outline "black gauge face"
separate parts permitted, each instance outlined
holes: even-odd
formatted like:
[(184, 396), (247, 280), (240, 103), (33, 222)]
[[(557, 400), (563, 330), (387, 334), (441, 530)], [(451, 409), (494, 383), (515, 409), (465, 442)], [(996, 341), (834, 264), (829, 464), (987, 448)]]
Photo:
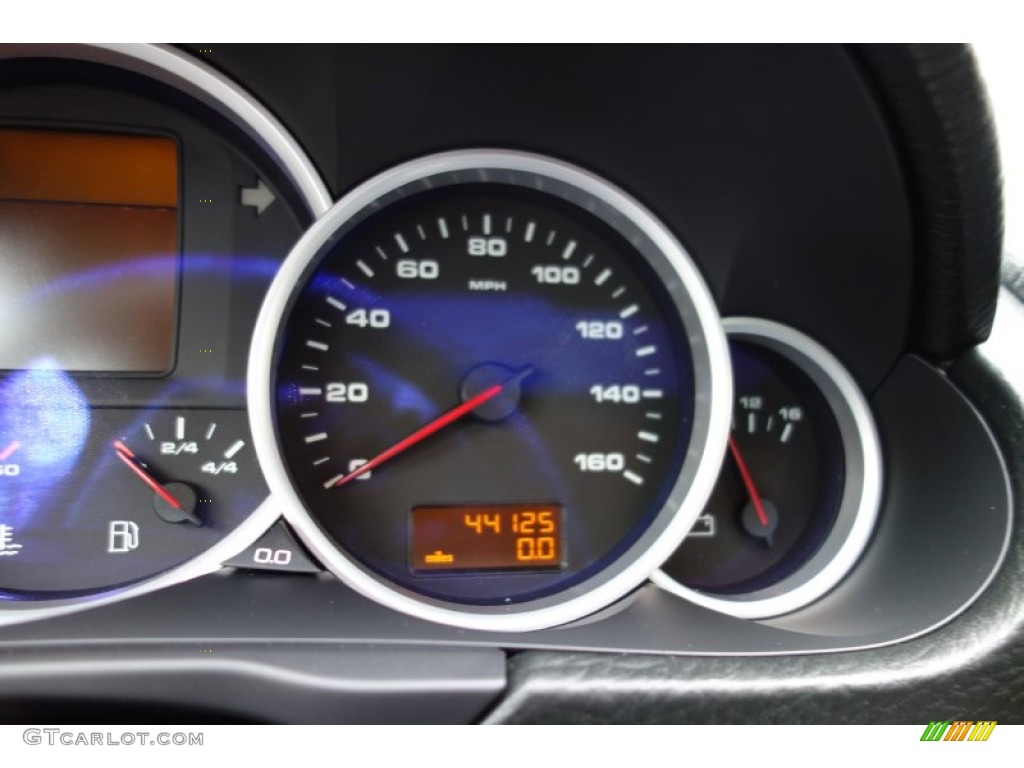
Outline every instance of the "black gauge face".
[(746, 619), (784, 614), (812, 602), (836, 585), (854, 565), (871, 533), (880, 498), (881, 464), (878, 440), (869, 408), (853, 379), (828, 351), (805, 335), (778, 323), (754, 318), (728, 318), (724, 323), (729, 339), (734, 378), (734, 398), (728, 452), (710, 501), (683, 543), (654, 577), (657, 584), (690, 600)]
[(664, 571), (693, 589), (724, 594), (739, 594), (759, 589), (784, 579), (818, 550), (833, 524), (841, 502), (845, 476), (844, 451), (835, 417), (821, 392), (800, 369), (779, 354), (743, 341), (730, 341), (735, 386), (731, 447), (707, 508), (678, 552), (663, 567)]
[[(297, 299), (283, 337), (276, 392), (281, 441), (291, 474), (318, 522), (340, 546), (380, 574), (430, 595), (458, 601), (491, 603), (526, 599), (576, 581), (630, 544), (665, 502), (689, 438), (693, 393), (692, 368), (680, 319), (671, 313), (650, 269), (619, 235), (595, 218), (535, 191), (473, 184), (420, 193), (373, 216), (339, 241), (326, 255)], [(492, 514), (478, 530), (475, 507), (511, 503), (536, 512), (565, 510), (557, 554), (540, 560), (514, 557), (517, 541), (542, 534), (522, 533), (504, 542), (514, 556), (461, 568), (471, 551), (508, 535), (514, 522)], [(339, 486), (352, 470), (495, 385), (504, 391), (373, 469)], [(423, 505), (460, 507), (447, 533), (433, 538), (432, 550), (413, 556), (409, 545), (426, 525), (412, 510)], [(452, 555), (451, 569), (434, 573), (423, 557)], [(480, 543), (456, 547), (457, 534), (468, 532)]]
[(242, 523), (265, 498), (266, 488), (259, 474), (244, 412), (228, 410), (170, 410), (92, 409), (52, 408), (19, 411), (16, 423), (9, 413), (0, 413), (0, 507), (4, 512), (0, 532), (0, 601), (74, 596), (125, 585), (177, 566), (210, 548)]
[(626, 553), (671, 528), (698, 462), (686, 454), (708, 438), (708, 411), (696, 394), (709, 373), (706, 345), (693, 352), (694, 314), (682, 279), (665, 275), (672, 267), (627, 226), (596, 199), (576, 201), (555, 182), (537, 174), (474, 170), (409, 180), (344, 217), (294, 264), (300, 283), (286, 296), (271, 350), (274, 457), (280, 450), (285, 499), (293, 493), (302, 510), (293, 520), (318, 553), (392, 590), (429, 599), (436, 605), (510, 607), (555, 596), (603, 573)]

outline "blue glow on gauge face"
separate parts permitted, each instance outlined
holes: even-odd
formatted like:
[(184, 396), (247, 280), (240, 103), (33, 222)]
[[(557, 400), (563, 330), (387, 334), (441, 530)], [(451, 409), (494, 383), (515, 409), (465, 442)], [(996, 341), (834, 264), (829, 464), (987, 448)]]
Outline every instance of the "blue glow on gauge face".
[(64, 478), (77, 464), (88, 440), (91, 421), (89, 404), (72, 377), (57, 368), (53, 359), (39, 358), (32, 369), (13, 373), (0, 383), (0, 455), (3, 475), (0, 479), (0, 524), (21, 525), (46, 508), (56, 489), (60, 488)]
[[(685, 330), (672, 296), (640, 252), (607, 223), (585, 210), (541, 192), (498, 184), (467, 184), (413, 195), (374, 214), (330, 247), (294, 299), (281, 330), (275, 387), (278, 436), (291, 477), (315, 520), (350, 558), (403, 588), (431, 598), (472, 605), (498, 605), (526, 601), (565, 590), (600, 571), (630, 547), (663, 511), (690, 442), (695, 400), (693, 364)], [(451, 532), (451, 548), (419, 553), (417, 519), (472, 525), (477, 508), (498, 510), (478, 535), (502, 537), (469, 553), (461, 529), (431, 534), (435, 543)], [(560, 521), (546, 539), (520, 520), (535, 507)]]
[(58, 472), (62, 469), (73, 465), (82, 451), (89, 433), (90, 413), (88, 402), (72, 377), (58, 368), (53, 358), (41, 358), (33, 363), (32, 369), (13, 373), (0, 383), (0, 441), (18, 441), (22, 446), (18, 453), (19, 459), (27, 464)]

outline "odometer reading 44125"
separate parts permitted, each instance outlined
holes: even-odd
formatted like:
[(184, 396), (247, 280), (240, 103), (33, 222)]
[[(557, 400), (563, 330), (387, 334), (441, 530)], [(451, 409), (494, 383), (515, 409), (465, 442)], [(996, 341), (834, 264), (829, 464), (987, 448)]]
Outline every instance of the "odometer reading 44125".
[(548, 570), (562, 568), (562, 511), (559, 505), (507, 505), (476, 507), (417, 507), (412, 512), (411, 531), (410, 568), (414, 573), (447, 571), (452, 572), (495, 570)]
[(297, 245), (268, 296), (254, 342), (250, 400), (258, 450), (285, 513), (316, 553), (348, 584), (376, 599), (428, 619), (481, 628), (526, 629), (569, 621), (606, 605), (648, 577), (684, 535), (708, 495), (725, 449), (729, 412), (728, 355), (716, 313), (701, 279), (678, 242), (629, 196), (582, 170), (531, 154), (492, 151), (448, 153), (409, 163), (371, 180), (338, 203)]

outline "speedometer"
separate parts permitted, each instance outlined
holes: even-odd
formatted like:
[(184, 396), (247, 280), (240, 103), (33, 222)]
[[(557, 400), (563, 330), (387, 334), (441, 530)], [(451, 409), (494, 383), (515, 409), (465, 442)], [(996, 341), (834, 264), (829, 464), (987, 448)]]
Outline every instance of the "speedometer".
[(445, 153), (405, 164), (365, 183), (340, 201), (296, 246), (271, 289), (260, 317), (250, 364), (250, 403), (257, 448), (275, 495), (298, 532), (338, 577), (374, 599), (422, 618), (480, 629), (527, 630), (571, 621), (606, 605), (643, 581), (682, 539), (709, 495), (727, 439), (730, 379), (725, 341), (708, 291), (683, 247), (638, 203), (595, 175), (551, 159), (506, 150)]

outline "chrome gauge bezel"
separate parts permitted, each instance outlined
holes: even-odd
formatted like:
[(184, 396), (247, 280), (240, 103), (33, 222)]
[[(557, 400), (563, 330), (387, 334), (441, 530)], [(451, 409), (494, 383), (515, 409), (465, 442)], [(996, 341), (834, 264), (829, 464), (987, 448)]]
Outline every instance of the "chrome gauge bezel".
[[(348, 193), (308, 231), (291, 252), (270, 289), (257, 322), (248, 373), (251, 426), (258, 455), (273, 496), (302, 540), (330, 571), (359, 593), (388, 607), (422, 619), (469, 629), (518, 632), (558, 626), (600, 610), (642, 583), (680, 543), (709, 498), (728, 439), (732, 379), (727, 345), (712, 297), (684, 246), (644, 207), (625, 192), (589, 172), (565, 162), (526, 152), (495, 149), (453, 151), (420, 158), (383, 172)], [(324, 533), (302, 502), (287, 473), (274, 423), (272, 385), (280, 331), (293, 299), (330, 244), (374, 211), (407, 194), (444, 185), (494, 182), (538, 189), (592, 212), (625, 237), (648, 259), (667, 287), (683, 321), (694, 362), (696, 401), (690, 446), (666, 504), (649, 528), (612, 564), (586, 580), (553, 595), (521, 603), (493, 606), (456, 604), (429, 598), (383, 579), (343, 551)]]
[[(0, 62), (13, 59), (42, 57), (68, 61), (97, 63), (147, 77), (193, 98), (208, 108), (230, 120), (255, 142), (293, 187), (313, 218), (321, 216), (330, 205), (330, 194), (311, 161), (291, 134), (249, 93), (210, 67), (169, 46), (145, 44), (11, 44), (0, 46)], [(246, 520), (205, 552), (172, 569), (126, 586), (82, 596), (49, 600), (0, 600), (0, 626), (46, 618), (119, 601), (188, 581), (220, 569), (223, 563), (255, 542), (281, 515), (271, 498), (257, 506)]]
[(864, 550), (874, 529), (882, 496), (882, 455), (877, 429), (868, 403), (852, 376), (826, 348), (805, 334), (778, 322), (752, 317), (733, 317), (722, 320), (728, 338), (747, 341), (779, 354), (797, 366), (819, 389), (835, 416), (844, 452), (845, 482), (835, 522), (819, 549), (789, 576), (765, 588), (739, 595), (718, 595), (689, 588), (659, 569), (651, 580), (663, 589), (696, 604), (742, 619), (762, 619), (790, 613), (817, 600), (833, 589), (851, 570)]

